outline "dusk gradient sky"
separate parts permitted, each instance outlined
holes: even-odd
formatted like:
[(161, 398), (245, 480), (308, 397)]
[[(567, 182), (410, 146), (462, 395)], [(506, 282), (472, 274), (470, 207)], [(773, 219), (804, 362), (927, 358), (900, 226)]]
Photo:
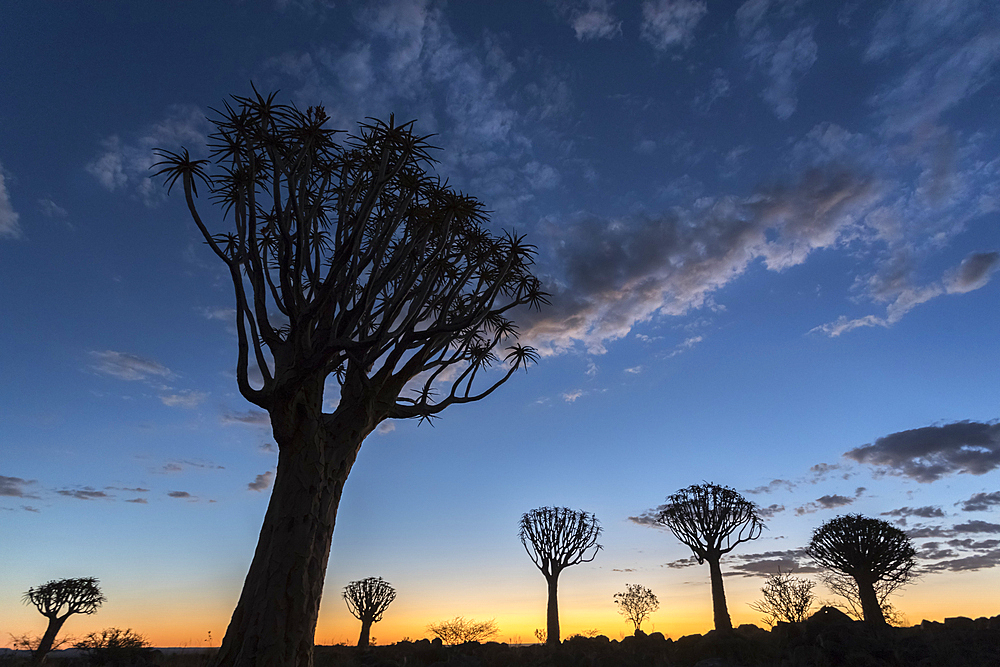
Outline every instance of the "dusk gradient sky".
[[(218, 644), (229, 621), (257, 540), (277, 459), (266, 417), (236, 391), (232, 287), (224, 267), (203, 243), (180, 198), (150, 176), (156, 146), (203, 156), (212, 113), (231, 94), (278, 90), (283, 102), (326, 106), (331, 126), (351, 131), (366, 117), (416, 119), (418, 134), (435, 134), (439, 174), (492, 209), (491, 228), (522, 233), (539, 248), (537, 268), (553, 301), (540, 313), (515, 313), (524, 341), (540, 349), (541, 361), (478, 404), (449, 408), (433, 426), (388, 421), (363, 444), (340, 507), (316, 641), (355, 642), (359, 628), (339, 596), (348, 581), (381, 575), (399, 595), (372, 633), (380, 643), (427, 636), (426, 624), (459, 615), (498, 621), (500, 641), (529, 641), (545, 621), (545, 582), (516, 539), (519, 515), (544, 504), (594, 511), (604, 527), (602, 553), (559, 579), (563, 634), (595, 629), (615, 639), (630, 629), (611, 601), (629, 582), (649, 586), (662, 602), (650, 626), (672, 637), (711, 629), (709, 574), (672, 535), (643, 517), (679, 488), (707, 480), (735, 488), (762, 507), (768, 530), (722, 560), (733, 624), (761, 622), (748, 605), (777, 566), (815, 576), (802, 551), (815, 527), (838, 514), (856, 512), (894, 522), (912, 535), (922, 576), (893, 601), (909, 621), (1000, 614), (1000, 16), (994, 0), (823, 1), (819, 0), (589, 0), (328, 2), (305, 0), (186, 2), (6, 3), (0, 9), (0, 307), (0, 568), (0, 646), (12, 635), (43, 632), (44, 618), (20, 601), (27, 588), (61, 577), (98, 576), (108, 601), (95, 616), (71, 618), (63, 632), (78, 636), (107, 627), (130, 627), (162, 646)], [(205, 200), (202, 211), (221, 232), (227, 225)]]

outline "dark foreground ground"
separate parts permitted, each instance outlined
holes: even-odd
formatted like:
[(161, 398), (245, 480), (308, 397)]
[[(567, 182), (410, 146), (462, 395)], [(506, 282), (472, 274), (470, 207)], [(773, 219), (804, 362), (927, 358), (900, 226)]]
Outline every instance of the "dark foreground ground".
[[(974, 619), (954, 618), (941, 623), (927, 621), (909, 628), (888, 628), (878, 633), (837, 613), (818, 614), (802, 624), (780, 624), (769, 632), (748, 624), (726, 636), (713, 632), (670, 640), (658, 633), (627, 637), (620, 642), (603, 636), (593, 638), (573, 637), (557, 647), (537, 645), (516, 647), (495, 643), (473, 643), (450, 647), (426, 640), (360, 649), (346, 646), (316, 647), (315, 667), (428, 667), (435, 665), (454, 667), (782, 667), (1000, 667), (1000, 617)], [(154, 651), (138, 656), (99, 656), (52, 659), (54, 667), (73, 667), (102, 664), (107, 666), (208, 667), (213, 656), (209, 653), (166, 654)], [(0, 658), (0, 665), (16, 665), (15, 658)]]

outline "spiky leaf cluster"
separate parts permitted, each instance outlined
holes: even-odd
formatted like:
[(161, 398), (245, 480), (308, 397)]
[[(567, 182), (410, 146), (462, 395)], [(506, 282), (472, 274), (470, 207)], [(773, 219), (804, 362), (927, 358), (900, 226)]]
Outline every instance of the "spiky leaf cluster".
[(396, 591), (391, 585), (380, 577), (369, 577), (364, 579), (351, 582), (344, 588), (342, 595), (351, 614), (356, 618), (364, 622), (379, 622), (388, 606), (396, 598)]
[(807, 555), (823, 566), (859, 581), (871, 584), (881, 581), (894, 582), (901, 584), (910, 578), (916, 553), (909, 538), (903, 531), (885, 521), (856, 514), (848, 514), (829, 520), (816, 529), (806, 550)]
[(64, 618), (74, 614), (92, 615), (106, 600), (99, 587), (99, 580), (90, 576), (85, 578), (74, 578), (50, 581), (40, 586), (31, 588), (23, 596), (24, 603), (34, 605), (41, 614), (49, 618)]
[(764, 526), (755, 504), (747, 500), (735, 490), (725, 486), (709, 483), (704, 483), (684, 488), (669, 496), (658, 512), (656, 522), (670, 529), (679, 540), (690, 548), (700, 564), (729, 552), (738, 544), (758, 538)]
[(519, 537), (528, 555), (543, 574), (547, 577), (557, 576), (566, 567), (593, 560), (603, 545), (596, 543), (603, 529), (594, 514), (563, 507), (540, 507), (523, 514), (520, 521)]
[[(160, 151), (159, 172), (169, 187), (181, 182), (190, 214), (211, 248), (230, 271), (235, 290), (239, 355), (237, 378), (242, 395), (267, 410), (275, 394), (297, 382), (332, 376), (392, 400), (386, 417), (429, 417), (451, 404), (478, 400), (491, 392), (516, 370), (537, 358), (534, 349), (513, 344), (502, 357), (507, 366), (501, 380), (472, 388), (482, 370), (500, 362), (499, 348), (519, 333), (507, 313), (519, 304), (537, 307), (548, 301), (531, 269), (535, 248), (513, 232), (496, 236), (486, 229), (487, 214), (481, 202), (454, 189), (432, 173), (429, 138), (415, 133), (413, 124), (368, 119), (355, 134), (337, 137), (322, 106), (301, 110), (255, 92), (251, 97), (234, 97), (217, 113), (210, 145), (212, 160), (193, 160), (187, 152)], [(212, 233), (195, 205), (201, 183), (229, 221), (229, 231)], [(252, 361), (264, 377), (263, 388), (252, 388), (248, 380)], [(412, 396), (398, 398), (403, 387), (416, 377), (419, 385)]]

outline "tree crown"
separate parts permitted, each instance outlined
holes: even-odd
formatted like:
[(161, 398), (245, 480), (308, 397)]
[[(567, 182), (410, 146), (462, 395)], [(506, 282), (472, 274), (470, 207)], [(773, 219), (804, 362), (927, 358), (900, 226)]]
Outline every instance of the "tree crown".
[(360, 620), (365, 621), (377, 622), (381, 620), (386, 609), (396, 596), (396, 591), (391, 585), (380, 577), (370, 577), (362, 580), (350, 582), (344, 589), (342, 594), (351, 614)]
[(699, 563), (703, 563), (706, 558), (716, 557), (729, 552), (740, 543), (756, 539), (764, 528), (763, 521), (758, 514), (756, 505), (731, 488), (711, 483), (704, 483), (684, 488), (669, 496), (665, 504), (659, 507), (656, 522), (669, 528), (680, 541), (691, 548)]
[(807, 555), (823, 566), (862, 581), (874, 584), (879, 581), (905, 582), (910, 576), (911, 569), (915, 564), (915, 551), (910, 540), (903, 531), (885, 521), (856, 514), (848, 514), (829, 520), (816, 529), (806, 550)]
[(99, 589), (99, 580), (92, 577), (87, 578), (73, 578), (50, 581), (40, 586), (31, 588), (23, 595), (24, 604), (33, 604), (45, 617), (67, 617), (73, 614), (94, 614), (106, 599)]
[[(253, 97), (233, 97), (214, 118), (210, 160), (195, 160), (186, 152), (160, 151), (159, 172), (170, 189), (180, 181), (190, 214), (213, 252), (228, 267), (235, 290), (239, 354), (236, 379), (243, 396), (267, 410), (277, 395), (308, 382), (321, 386), (328, 376), (384, 407), (380, 418), (430, 418), (449, 405), (483, 399), (521, 366), (538, 359), (533, 348), (513, 344), (504, 358), (508, 368), (499, 380), (474, 389), (474, 381), (499, 360), (496, 348), (518, 336), (507, 311), (521, 304), (539, 308), (547, 299), (531, 269), (535, 248), (511, 232), (496, 237), (485, 228), (488, 217), (483, 205), (430, 173), (432, 146), (407, 123), (371, 119), (338, 144), (323, 107), (301, 110), (254, 91)], [(196, 207), (199, 183), (207, 187), (211, 198), (231, 220), (231, 231), (212, 234)], [(250, 386), (251, 364), (263, 375), (263, 387)], [(398, 397), (412, 379), (419, 379), (413, 396)]]
[(642, 623), (651, 613), (659, 608), (659, 603), (657, 598), (651, 590), (639, 584), (626, 584), (626, 591), (614, 594), (614, 602), (619, 608), (619, 612), (629, 620), (634, 626), (638, 630)]
[(597, 541), (602, 529), (594, 514), (563, 507), (541, 507), (521, 515), (519, 536), (526, 551), (536, 566), (547, 576), (554, 576), (566, 567), (593, 560), (602, 546)]

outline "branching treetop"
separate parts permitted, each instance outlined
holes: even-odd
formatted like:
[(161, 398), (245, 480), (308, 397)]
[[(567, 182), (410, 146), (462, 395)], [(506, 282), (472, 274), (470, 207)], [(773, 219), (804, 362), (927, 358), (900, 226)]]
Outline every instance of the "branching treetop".
[[(513, 233), (495, 236), (486, 229), (487, 213), (478, 200), (455, 190), (428, 171), (433, 162), (426, 136), (415, 135), (412, 122), (400, 125), (373, 119), (338, 144), (323, 107), (310, 107), (305, 112), (256, 93), (250, 97), (233, 97), (216, 116), (210, 145), (212, 160), (195, 160), (186, 152), (160, 151), (159, 172), (169, 187), (181, 182), (190, 214), (215, 255), (229, 268), (235, 291), (239, 354), (236, 378), (242, 395), (266, 410), (282, 390), (335, 377), (341, 385), (388, 403), (387, 418), (429, 418), (449, 405), (483, 399), (520, 367), (538, 358), (533, 349), (514, 344), (503, 359), (509, 365), (500, 379), (472, 389), (478, 374), (499, 360), (494, 349), (518, 335), (506, 312), (521, 304), (538, 307), (548, 301), (531, 269), (535, 248)], [(230, 232), (212, 233), (196, 206), (199, 183), (207, 186), (211, 198), (230, 219)], [(248, 382), (251, 362), (259, 368), (265, 383), (258, 390)], [(414, 397), (396, 398), (413, 377), (420, 383)]]
[(915, 551), (910, 540), (903, 531), (885, 521), (856, 514), (849, 514), (831, 519), (815, 530), (806, 551), (809, 556), (824, 566), (854, 578), (873, 583), (880, 581), (903, 582), (909, 579), (911, 570), (915, 563)]
[(755, 504), (747, 500), (734, 489), (724, 486), (708, 483), (703, 483), (682, 489), (668, 497), (666, 503), (658, 508), (657, 523), (669, 528), (679, 540), (690, 548), (701, 565), (707, 558), (715, 558), (729, 552), (738, 544), (758, 538), (764, 526)]
[[(546, 577), (555, 576), (564, 568), (584, 562), (591, 562), (602, 547), (597, 541), (602, 529), (594, 514), (562, 507), (541, 507), (525, 513), (520, 520), (519, 536), (528, 555)], [(593, 550), (588, 557), (588, 551)]]
[(94, 614), (107, 598), (100, 592), (98, 579), (90, 577), (88, 578), (75, 578), (50, 581), (40, 586), (31, 588), (23, 595), (24, 604), (33, 604), (46, 618), (65, 618), (73, 614)]
[(388, 606), (396, 598), (396, 591), (391, 585), (380, 577), (370, 577), (362, 580), (351, 582), (345, 587), (342, 594), (350, 612), (356, 618), (363, 621), (379, 622)]

